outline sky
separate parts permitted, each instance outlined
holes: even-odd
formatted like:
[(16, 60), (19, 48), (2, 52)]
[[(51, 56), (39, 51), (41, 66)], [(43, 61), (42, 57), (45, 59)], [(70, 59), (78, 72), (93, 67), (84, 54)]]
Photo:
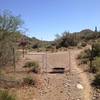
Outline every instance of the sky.
[(84, 29), (90, 29), (94, 30), (94, 27), (97, 26), (99, 31), (100, 29), (100, 0), (0, 0), (0, 10), (8, 9), (9, 10), (15, 15), (21, 15), (22, 20), (23, 18), (24, 23), (23, 27), (26, 28), (25, 33), (27, 35), (31, 37), (35, 37), (44, 40), (51, 40), (55, 39), (55, 35), (63, 33), (65, 31), (74, 32), (78, 32)]

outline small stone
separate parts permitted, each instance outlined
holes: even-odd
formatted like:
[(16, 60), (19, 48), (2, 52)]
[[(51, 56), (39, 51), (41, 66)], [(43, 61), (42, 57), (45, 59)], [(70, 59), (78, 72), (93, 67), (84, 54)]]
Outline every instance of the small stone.
[(84, 88), (81, 84), (77, 84), (77, 88), (82, 90)]
[(78, 99), (76, 100), (80, 100), (82, 99)]

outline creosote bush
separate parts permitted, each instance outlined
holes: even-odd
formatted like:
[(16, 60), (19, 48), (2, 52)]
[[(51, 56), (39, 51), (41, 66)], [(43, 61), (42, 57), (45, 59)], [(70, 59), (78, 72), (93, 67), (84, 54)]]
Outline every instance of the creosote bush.
[(99, 56), (100, 58), (100, 43), (98, 42), (99, 43), (94, 43), (92, 47), (93, 47), (93, 55), (94, 57)]
[(1, 91), (0, 89), (0, 100), (16, 100), (14, 96), (10, 95), (9, 95), (8, 91)]
[(39, 63), (35, 61), (29, 61), (28, 63), (27, 61), (23, 67), (26, 68), (30, 68), (33, 72), (38, 73), (39, 71)]
[(96, 87), (96, 88), (100, 88), (100, 73), (96, 75), (94, 80), (93, 81), (92, 85)]
[(100, 74), (100, 57), (96, 57), (93, 61), (93, 66), (92, 66), (95, 71), (95, 72), (99, 72)]

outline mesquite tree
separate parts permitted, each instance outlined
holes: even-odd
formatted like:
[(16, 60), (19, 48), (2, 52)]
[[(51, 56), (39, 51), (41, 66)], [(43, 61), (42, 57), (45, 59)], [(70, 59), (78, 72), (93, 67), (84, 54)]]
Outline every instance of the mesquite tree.
[(14, 16), (10, 11), (6, 10), (2, 11), (0, 11), (0, 66), (2, 66), (12, 62), (13, 58), (13, 48), (17, 47), (16, 46), (15, 37), (17, 33), (18, 33), (21, 28), (21, 26), (23, 23), (20, 17), (21, 16)]

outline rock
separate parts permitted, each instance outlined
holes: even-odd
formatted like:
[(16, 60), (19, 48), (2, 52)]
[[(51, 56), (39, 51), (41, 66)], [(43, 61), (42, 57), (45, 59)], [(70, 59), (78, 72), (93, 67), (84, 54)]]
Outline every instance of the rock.
[(85, 88), (80, 84), (77, 84), (77, 88), (82, 90), (83, 89)]
[(76, 100), (80, 100), (82, 99), (78, 99)]

